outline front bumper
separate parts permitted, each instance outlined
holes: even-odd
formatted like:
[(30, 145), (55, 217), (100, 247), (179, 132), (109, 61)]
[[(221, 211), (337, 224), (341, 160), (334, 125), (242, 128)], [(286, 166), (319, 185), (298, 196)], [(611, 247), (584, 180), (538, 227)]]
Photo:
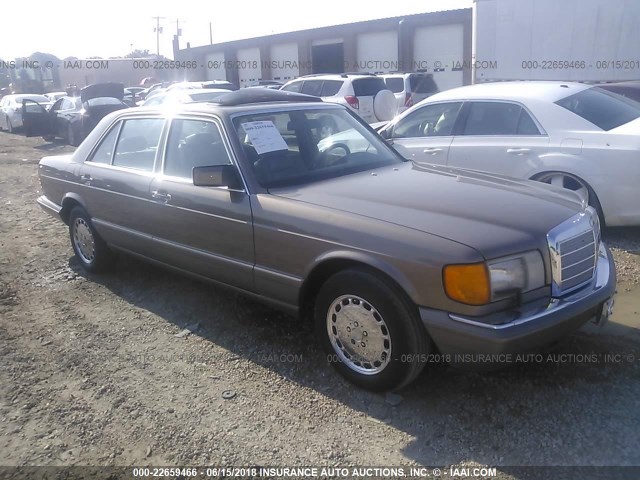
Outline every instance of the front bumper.
[[(462, 354), (494, 354), (527, 352), (552, 343), (576, 330), (587, 321), (601, 317), (606, 302), (614, 295), (616, 286), (616, 274), (613, 259), (607, 247), (601, 242), (595, 277), (591, 284), (565, 297), (553, 298), (551, 302), (544, 305), (527, 305), (516, 311), (511, 312), (509, 321), (498, 324), (485, 323), (476, 318), (456, 315), (443, 311), (420, 307), (420, 316), (425, 327), (441, 353), (453, 355)], [(504, 317), (504, 311), (499, 315)]]

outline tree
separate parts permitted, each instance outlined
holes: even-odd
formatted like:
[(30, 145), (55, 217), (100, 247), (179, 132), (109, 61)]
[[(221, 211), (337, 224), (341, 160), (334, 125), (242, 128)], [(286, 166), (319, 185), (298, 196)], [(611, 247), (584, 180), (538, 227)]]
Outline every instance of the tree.
[(147, 49), (143, 50), (136, 49), (123, 57), (126, 58), (148, 58), (155, 57), (155, 55), (150, 53), (151, 52)]

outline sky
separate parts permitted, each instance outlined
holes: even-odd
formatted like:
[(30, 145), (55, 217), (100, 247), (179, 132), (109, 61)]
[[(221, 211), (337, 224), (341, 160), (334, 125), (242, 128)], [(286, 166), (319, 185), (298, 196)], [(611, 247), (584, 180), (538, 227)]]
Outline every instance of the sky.
[[(69, 0), (60, 3), (61, 8), (34, 8), (33, 2), (9, 1), (2, 8), (4, 20), (0, 29), (0, 59), (7, 60), (28, 56), (37, 51), (52, 54), (62, 59), (71, 56), (80, 58), (97, 57), (105, 58), (123, 56), (135, 49), (148, 50), (152, 53), (157, 51), (156, 17), (161, 17), (159, 21), (163, 31), (160, 37), (160, 54), (172, 58), (172, 39), (176, 32), (176, 19), (181, 27), (180, 47), (185, 48), (188, 41), (194, 47), (210, 43), (209, 23), (211, 22), (213, 43), (305, 29), (403, 15), (471, 7), (474, 0), (407, 0), (386, 2), (355, 0), (221, 0), (204, 2), (191, 0), (168, 1), (128, 0), (111, 0), (107, 2), (93, 2)], [(96, 14), (98, 4), (105, 4), (104, 10)]]

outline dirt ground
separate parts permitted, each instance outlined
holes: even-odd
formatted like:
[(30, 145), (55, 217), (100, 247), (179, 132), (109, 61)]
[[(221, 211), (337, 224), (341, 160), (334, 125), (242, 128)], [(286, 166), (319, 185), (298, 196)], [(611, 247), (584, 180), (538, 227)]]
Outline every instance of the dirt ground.
[[(291, 318), (239, 296), (121, 256), (116, 271), (106, 275), (86, 275), (73, 258), (66, 227), (41, 211), (35, 201), (38, 192), (37, 163), (42, 156), (71, 152), (73, 148), (0, 132), (0, 429), (0, 466), (46, 465), (202, 465), (337, 466), (486, 465), (498, 468), (498, 478), (522, 478), (513, 466), (640, 466), (640, 229), (614, 229), (604, 234), (618, 261), (619, 287), (613, 319), (603, 330), (589, 324), (564, 341), (542, 360), (518, 361), (502, 371), (487, 373), (461, 371), (435, 364), (397, 397), (359, 391), (333, 372), (310, 333)], [(176, 337), (186, 326), (197, 331)]]

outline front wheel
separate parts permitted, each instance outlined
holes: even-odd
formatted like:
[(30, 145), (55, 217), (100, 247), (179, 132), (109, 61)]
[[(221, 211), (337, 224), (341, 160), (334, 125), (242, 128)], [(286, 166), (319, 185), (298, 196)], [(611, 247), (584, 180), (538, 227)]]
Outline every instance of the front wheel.
[(75, 254), (83, 268), (89, 272), (96, 273), (108, 270), (113, 264), (115, 260), (115, 255), (108, 247), (96, 231), (87, 212), (82, 207), (76, 207), (70, 212), (69, 223), (69, 228), (71, 244)]
[(329, 278), (321, 288), (315, 304), (315, 321), (317, 334), (332, 366), (347, 379), (360, 387), (374, 391), (398, 390), (416, 378), (425, 364), (424, 359), (429, 352), (430, 343), (414, 307), (400, 289), (380, 275), (363, 269), (349, 269), (338, 273)]

